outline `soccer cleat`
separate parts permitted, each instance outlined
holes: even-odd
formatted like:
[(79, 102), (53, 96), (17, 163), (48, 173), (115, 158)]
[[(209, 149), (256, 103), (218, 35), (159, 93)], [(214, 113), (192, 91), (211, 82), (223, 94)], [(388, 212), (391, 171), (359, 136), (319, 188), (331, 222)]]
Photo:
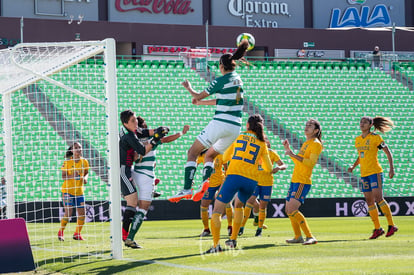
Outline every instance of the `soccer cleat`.
[(238, 236), (239, 236), (243, 235), (244, 231), (244, 227), (240, 227), (238, 234)]
[(175, 195), (168, 198), (169, 201), (172, 202), (178, 203), (181, 199), (191, 199), (192, 197), (192, 189), (189, 189), (187, 190), (184, 189), (180, 191)]
[(73, 238), (75, 240), (79, 240), (83, 241), (84, 239), (81, 235), (80, 233), (74, 233)]
[(236, 248), (237, 244), (237, 241), (235, 240), (229, 239), (225, 241), (225, 245), (231, 248)]
[(262, 228), (258, 228), (256, 232), (255, 237), (259, 237), (262, 236)]
[(294, 238), (286, 240), (286, 243), (293, 244), (300, 243), (304, 243), (303, 237), (301, 236), (297, 237), (299, 238)]
[(211, 234), (211, 233), (210, 229), (204, 229), (203, 232), (198, 236), (203, 237), (210, 236)]
[(383, 229), (381, 228), (377, 229), (374, 229), (373, 232), (372, 236), (368, 239), (376, 239), (385, 233)]
[(197, 201), (196, 202), (201, 200), (205, 193), (208, 189), (209, 185), (209, 178), (202, 183), (202, 184), (197, 190), (192, 199), (193, 201)]
[(203, 253), (206, 254), (210, 254), (222, 252), (223, 250), (220, 245), (218, 245), (215, 247), (213, 246), (205, 252)]
[(398, 231), (398, 227), (389, 225), (388, 227), (388, 231), (387, 232), (386, 237), (390, 237), (391, 236), (396, 232)]
[(129, 239), (126, 239), (124, 243), (125, 243), (125, 246), (135, 249), (139, 249), (143, 247), (141, 246), (134, 241)]
[(228, 235), (231, 236), (232, 234), (232, 226), (228, 226), (227, 231), (228, 231)]
[(64, 235), (63, 230), (59, 230), (58, 233), (58, 240), (60, 241), (64, 241)]
[(318, 244), (316, 243), (318, 242), (316, 238), (312, 237), (307, 237), (306, 240), (301, 244), (306, 245)]
[(154, 199), (155, 198), (162, 196), (161, 195), (161, 193), (156, 191), (154, 191), (152, 195)]

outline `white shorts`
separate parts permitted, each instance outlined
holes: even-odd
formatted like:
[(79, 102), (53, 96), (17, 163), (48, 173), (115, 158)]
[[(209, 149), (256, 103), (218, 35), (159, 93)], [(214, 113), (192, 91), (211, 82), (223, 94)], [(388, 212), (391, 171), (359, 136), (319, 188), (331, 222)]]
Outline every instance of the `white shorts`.
[(132, 171), (132, 175), (133, 181), (136, 186), (138, 193), (138, 200), (148, 201), (152, 201), (153, 197), (153, 193), (155, 186), (154, 178), (152, 178), (146, 175), (138, 173), (133, 170)]
[(198, 135), (197, 139), (207, 148), (213, 147), (216, 152), (223, 154), (224, 152), (236, 139), (239, 136), (241, 128), (240, 126), (234, 125), (216, 120), (211, 120), (201, 133)]

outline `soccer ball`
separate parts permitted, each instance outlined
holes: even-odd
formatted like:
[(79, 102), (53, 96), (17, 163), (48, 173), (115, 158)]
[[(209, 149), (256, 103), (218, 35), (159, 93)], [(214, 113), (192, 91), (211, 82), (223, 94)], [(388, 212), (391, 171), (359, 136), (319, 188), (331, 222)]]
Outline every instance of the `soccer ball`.
[(242, 40), (247, 40), (249, 44), (249, 48), (248, 46), (247, 51), (249, 51), (253, 49), (255, 45), (255, 39), (253, 35), (249, 33), (243, 33), (239, 34), (236, 40), (237, 47), (238, 46), (239, 46)]

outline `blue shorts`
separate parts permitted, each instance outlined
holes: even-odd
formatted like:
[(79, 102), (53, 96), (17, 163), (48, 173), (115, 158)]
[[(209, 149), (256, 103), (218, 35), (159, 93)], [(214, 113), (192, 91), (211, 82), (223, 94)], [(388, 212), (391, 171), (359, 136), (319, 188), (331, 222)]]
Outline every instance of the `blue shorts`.
[(219, 186), (213, 187), (209, 187), (208, 190), (207, 190), (202, 198), (202, 200), (213, 200), (217, 190), (222, 186), (220, 184)]
[(75, 206), (78, 208), (84, 208), (84, 205), (81, 204), (85, 202), (85, 198), (84, 195), (76, 196), (66, 193), (62, 193), (63, 203), (64, 206)]
[(311, 184), (295, 183), (291, 182), (286, 199), (288, 201), (292, 198), (293, 198), (297, 200), (303, 204), (306, 197), (311, 188)]
[(362, 192), (371, 192), (373, 188), (374, 189), (379, 188), (379, 186), (383, 187), (382, 186), (384, 178), (383, 173), (380, 173), (376, 174), (370, 175), (366, 177), (361, 177), (360, 182), (360, 188)]
[(217, 199), (218, 200), (226, 204), (230, 202), (233, 198), (236, 193), (238, 193), (238, 197), (241, 202), (245, 204), (247, 200), (251, 197), (257, 185), (257, 181), (238, 175), (228, 175), (225, 180), (218, 194)]
[(253, 196), (258, 197), (261, 201), (265, 201), (269, 202), (271, 198), (272, 188), (272, 186), (263, 186), (257, 185), (253, 194)]

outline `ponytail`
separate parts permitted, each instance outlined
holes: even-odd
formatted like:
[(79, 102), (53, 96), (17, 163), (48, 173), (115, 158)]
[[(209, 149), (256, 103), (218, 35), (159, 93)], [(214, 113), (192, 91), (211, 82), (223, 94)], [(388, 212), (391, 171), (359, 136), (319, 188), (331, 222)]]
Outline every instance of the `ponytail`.
[(65, 158), (68, 159), (70, 159), (73, 155), (73, 145), (71, 145), (67, 150), (65, 154)]
[(374, 127), (374, 131), (377, 130), (381, 132), (381, 133), (385, 133), (390, 131), (395, 127), (394, 122), (389, 118), (383, 117), (377, 116), (379, 117), (370, 118), (372, 117), (365, 117), (361, 118), (361, 120), (364, 119), (368, 120), (373, 126)]
[(225, 71), (231, 71), (235, 70), (236, 64), (235, 60), (240, 60), (245, 63), (247, 63), (247, 61), (243, 58), (246, 53), (249, 46), (249, 44), (247, 40), (242, 40), (239, 45), (237, 49), (234, 53), (235, 54), (228, 53), (221, 56), (219, 61), (223, 66)]
[(322, 144), (322, 131), (320, 122), (314, 119), (310, 119), (309, 122), (310, 122), (314, 125), (315, 129), (318, 129), (319, 130), (315, 135), (314, 137), (317, 138)]
[(259, 140), (264, 142), (265, 141), (264, 130), (264, 121), (260, 114), (253, 114), (255, 115), (251, 115), (248, 119), (249, 126), (248, 130), (250, 130), (254, 132)]

